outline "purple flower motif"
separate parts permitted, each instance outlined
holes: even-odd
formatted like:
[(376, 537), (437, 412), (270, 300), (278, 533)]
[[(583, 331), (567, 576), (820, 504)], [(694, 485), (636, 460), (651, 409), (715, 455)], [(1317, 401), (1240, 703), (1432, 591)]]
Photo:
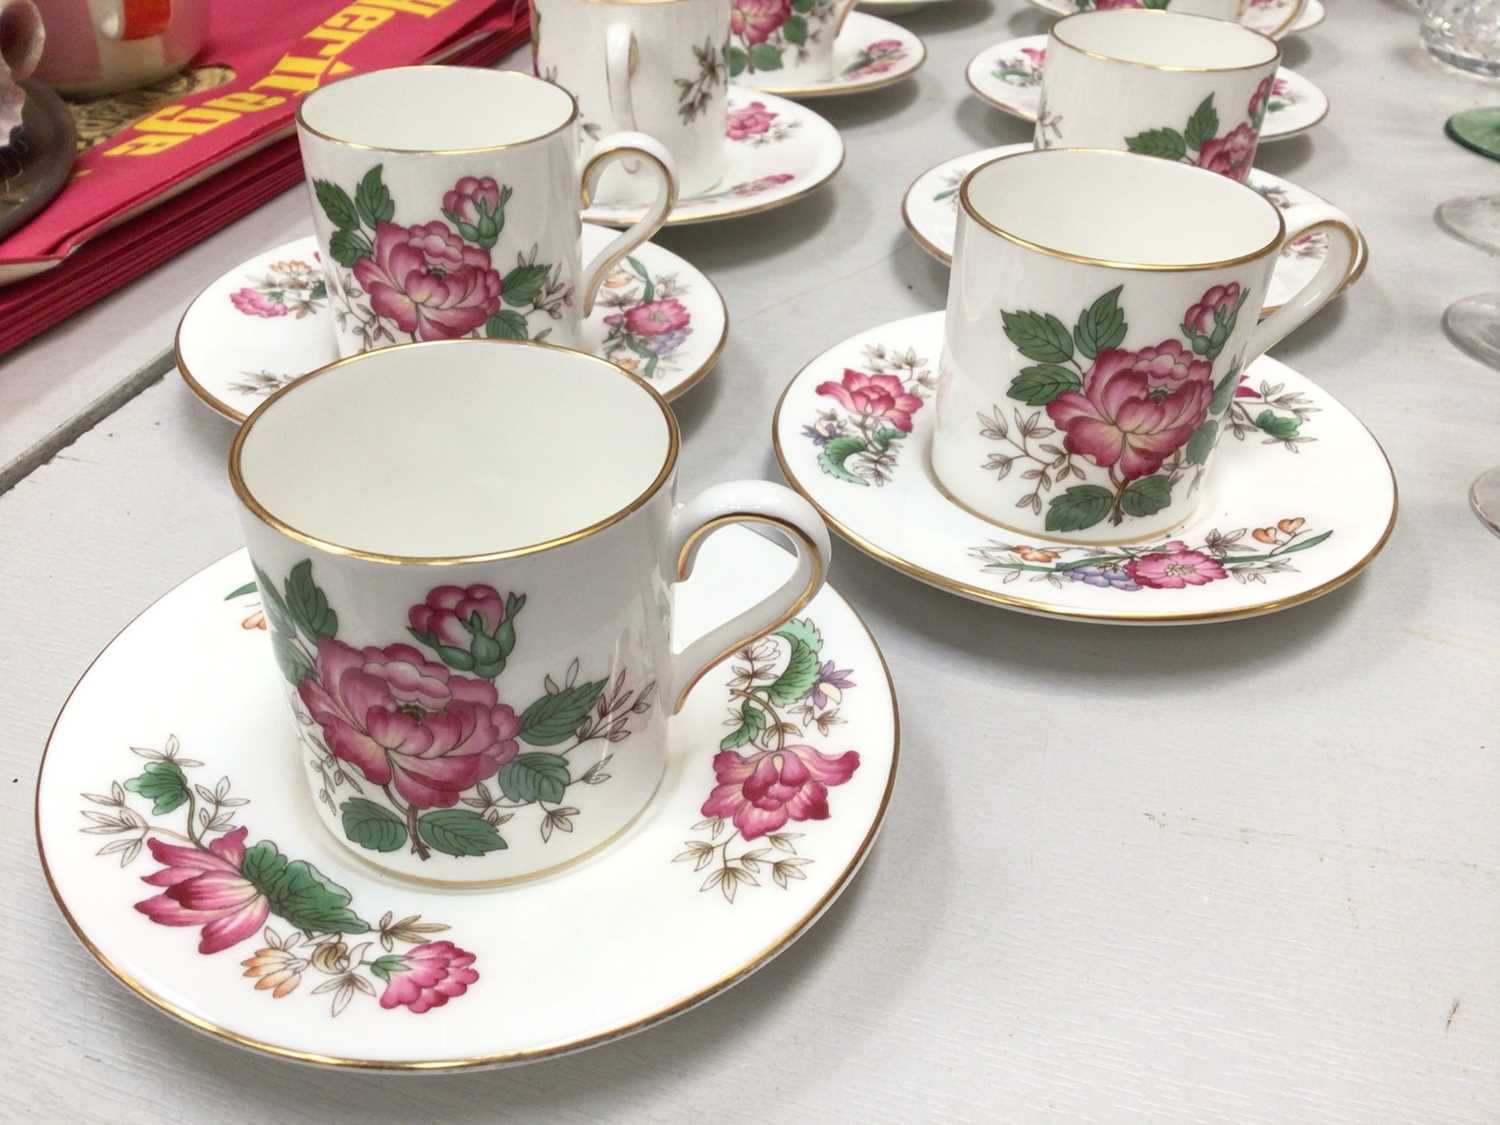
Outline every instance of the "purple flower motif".
[(1138, 591), (1142, 588), (1131, 576), (1118, 566), (1089, 566), (1071, 569), (1064, 572), (1069, 579), (1100, 588), (1113, 588), (1123, 591)]
[(843, 690), (857, 686), (849, 678), (853, 669), (838, 669), (831, 660), (823, 663), (819, 670), (817, 679), (809, 690), (807, 696), (815, 708), (822, 709), (841, 702)]

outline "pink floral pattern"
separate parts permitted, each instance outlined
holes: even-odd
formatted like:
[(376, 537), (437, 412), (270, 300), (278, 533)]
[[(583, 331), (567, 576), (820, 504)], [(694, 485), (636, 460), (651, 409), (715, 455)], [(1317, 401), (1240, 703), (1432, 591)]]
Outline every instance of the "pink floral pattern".
[(390, 343), (451, 339), (478, 335), (514, 339), (542, 338), (550, 332), (550, 324), (573, 299), (571, 280), (563, 277), (561, 265), (537, 262), (537, 245), (516, 254), (515, 266), (507, 270), (493, 257), (514, 190), (487, 176), (463, 175), (434, 202), (444, 217), (410, 223), (396, 221), (397, 203), (383, 181), (383, 165), (375, 165), (362, 177), (352, 194), (330, 180), (313, 181), (315, 200), (333, 229), (324, 261), (339, 328), (357, 333), (365, 350)]
[[(384, 984), (381, 1008), (404, 1006), (418, 1015), (460, 996), (479, 981), (475, 955), (446, 940), (432, 940), (449, 927), (411, 915), (398, 918), (389, 910), (372, 923), (353, 910), (351, 894), (306, 860), (290, 860), (271, 839), (248, 844), (248, 827), (233, 823), (250, 800), (235, 795), (227, 776), (210, 786), (189, 776), (205, 763), (185, 757), (175, 735), (161, 749), (132, 748), (146, 762), (138, 775), (110, 783), (106, 793), (84, 793), (84, 833), (111, 838), (97, 851), (128, 867), (146, 850), (159, 866), (141, 881), (163, 892), (137, 902), (134, 909), (157, 926), (198, 929), (197, 952), (212, 957), (259, 935), (262, 944), (239, 962), (255, 990), (278, 1002), (296, 993), (309, 977), (318, 982), (305, 994), (328, 999), (330, 1016), (338, 1017), (356, 997), (374, 998), (379, 984)], [(180, 812), (176, 828), (164, 817)], [(150, 803), (145, 813), (132, 801)]]
[(1042, 407), (1051, 427), (1015, 408), (1010, 418), (997, 406), (992, 414), (980, 416), (981, 436), (1000, 444), (1004, 451), (990, 454), (982, 466), (1003, 480), (1019, 465), (1027, 465), (1021, 477), (1034, 483), (1016, 506), (1042, 516), (1045, 495), (1054, 485), (1075, 478), (1081, 482), (1049, 497), (1044, 528), (1055, 533), (1082, 530), (1108, 519), (1113, 525), (1158, 513), (1172, 502), (1173, 490), (1190, 468), (1202, 469), (1218, 438), (1221, 418), (1230, 405), (1239, 379), (1236, 360), (1222, 376), (1215, 373), (1215, 364), (1228, 344), (1247, 294), (1236, 281), (1213, 285), (1181, 315), (1182, 337), (1133, 348), (1123, 347), (1129, 328), (1121, 301), (1123, 285), (1103, 294), (1073, 320), (1073, 332), (1054, 314), (1031, 310), (1002, 311), (1003, 331), (1022, 359), (1033, 362), (1016, 370), (1007, 395), (1027, 407)]
[(728, 112), (726, 126), (726, 135), (730, 140), (741, 141), (753, 136), (766, 134), (779, 114), (770, 110), (760, 101), (753, 101), (745, 105), (732, 109)]
[(935, 384), (926, 360), (910, 350), (899, 351), (876, 345), (865, 349), (865, 370), (846, 367), (839, 382), (825, 381), (816, 386), (817, 394), (833, 400), (843, 409), (826, 411), (802, 431), (820, 451), (817, 462), (824, 473), (849, 483), (882, 486), (892, 478), (904, 440), (912, 431), (915, 416)]
[(997, 60), (992, 69), (993, 77), (1010, 85), (1022, 88), (1034, 88), (1040, 86), (1046, 59), (1046, 48), (1021, 47), (1018, 55)]
[(607, 359), (650, 380), (664, 369), (672, 370), (676, 365), (673, 357), (685, 346), (693, 333), (691, 310), (678, 298), (687, 293), (687, 287), (673, 274), (653, 274), (643, 261), (628, 255), (604, 282), (600, 303), (612, 310), (603, 318), (608, 330), (601, 351)]
[(230, 293), (229, 298), (236, 310), (244, 315), (267, 319), (291, 316), (298, 319), (317, 313), (323, 306), (327, 296), (326, 285), (316, 266), (300, 260), (285, 260), (271, 263), (266, 274), (247, 278), (251, 283)]
[(1279, 575), (1295, 571), (1294, 555), (1325, 543), (1334, 532), (1311, 533), (1302, 517), (1285, 517), (1268, 526), (1227, 531), (1212, 530), (1191, 547), (1180, 538), (1143, 546), (1100, 547), (1055, 545), (1045, 550), (1028, 544), (994, 541), (969, 551), (985, 572), (1003, 575), (1005, 584), (1025, 578), (1061, 588), (1074, 583), (1113, 592), (1184, 591), (1230, 579), (1239, 584), (1265, 583)]
[(703, 818), (693, 829), (707, 835), (685, 841), (686, 850), (673, 857), (675, 862), (693, 862), (695, 872), (708, 871), (699, 890), (718, 890), (731, 905), (741, 887), (758, 886), (763, 873), (785, 891), (792, 881), (806, 879), (802, 868), (813, 861), (796, 842), (803, 834), (786, 831), (788, 824), (827, 820), (834, 814), (829, 791), (850, 782), (860, 766), (860, 754), (853, 749), (831, 754), (792, 737), (806, 738), (814, 731), (824, 738), (843, 721), (837, 716), (844, 692), (855, 688), (851, 669), (838, 669), (832, 660), (818, 661), (824, 641), (816, 625), (806, 618), (791, 621), (771, 636), (745, 646), (736, 656), (729, 685), (729, 732), (712, 761), (715, 783), (701, 807)]
[[(437, 586), (400, 615), (408, 633), (422, 648), (404, 642), (356, 647), (338, 638), (340, 617), (314, 579), (310, 559), (294, 566), (280, 587), (260, 570), (250, 591), (261, 593), (277, 658), (292, 691), (322, 785), (320, 797), (355, 846), (386, 853), (405, 847), (423, 862), (436, 852), (464, 861), (509, 848), (499, 829), (524, 809), (535, 808), (543, 844), (558, 830), (569, 832), (580, 810), (564, 800), (570, 786), (602, 784), (598, 762), (575, 769), (569, 754), (590, 743), (618, 744), (629, 738), (651, 705), (655, 684), (630, 689), (623, 667), (610, 678), (580, 682), (581, 661), (575, 659), (559, 682), (547, 675), (537, 701), (522, 709), (501, 701), (498, 685), (518, 641), (517, 624), (528, 599), (482, 584)], [(354, 792), (340, 803), (334, 796), (346, 787)]]
[(804, 62), (809, 56), (809, 44), (815, 44), (832, 35), (841, 4), (838, 0), (732, 0), (730, 12), (730, 38), (726, 53), (729, 76), (779, 71), (791, 63)]
[(883, 39), (871, 43), (858, 52), (845, 67), (842, 73), (843, 80), (848, 81), (877, 76), (892, 71), (900, 61), (907, 59), (907, 50), (902, 41), (894, 39)]
[(1270, 78), (1261, 82), (1247, 106), (1247, 120), (1224, 132), (1213, 94), (1208, 95), (1198, 106), (1182, 130), (1167, 126), (1150, 129), (1124, 139), (1127, 149), (1132, 152), (1161, 157), (1206, 168), (1241, 182), (1248, 178), (1258, 143), (1261, 126), (1267, 111)]

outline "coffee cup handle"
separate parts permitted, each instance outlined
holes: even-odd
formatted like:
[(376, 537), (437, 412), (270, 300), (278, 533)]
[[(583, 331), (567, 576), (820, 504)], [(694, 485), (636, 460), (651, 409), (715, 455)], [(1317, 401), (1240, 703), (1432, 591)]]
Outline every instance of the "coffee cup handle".
[(587, 265), (583, 273), (582, 310), (585, 317), (591, 315), (597, 291), (604, 280), (623, 257), (655, 235), (664, 224), (677, 200), (676, 166), (666, 148), (649, 136), (636, 132), (620, 132), (603, 137), (592, 145), (587, 152), (581, 175), (581, 198), (583, 208), (589, 208), (599, 177), (610, 162), (638, 159), (654, 169), (660, 180), (659, 192), (642, 217), (617, 237)]
[(745, 645), (778, 628), (802, 610), (821, 588), (830, 565), (830, 542), (826, 526), (810, 503), (789, 489), (767, 481), (733, 481), (714, 485), (674, 512), (669, 528), (664, 566), (672, 570), (669, 580), (680, 583), (690, 577), (701, 543), (719, 528), (732, 524), (757, 524), (778, 530), (793, 544), (798, 562), (790, 578), (751, 608), (710, 630), (670, 656), (670, 696), (674, 714), (680, 711), (690, 691), (704, 674)]
[(1301, 16), (1306, 5), (1306, 0), (1295, 0), (1291, 10), (1279, 25), (1268, 33), (1272, 38), (1276, 38), (1287, 32), (1290, 28)]
[(1314, 276), (1276, 311), (1260, 322), (1251, 334), (1243, 367), (1248, 368), (1249, 364), (1303, 324), (1355, 278), (1361, 249), (1359, 235), (1349, 224), (1340, 219), (1314, 219), (1286, 233), (1282, 247), (1305, 235), (1324, 230), (1330, 234), (1330, 252)]
[(609, 102), (615, 130), (634, 131), (636, 127), (631, 86), (631, 79), (638, 65), (638, 49), (633, 30), (623, 22), (609, 25), (606, 35), (605, 67)]

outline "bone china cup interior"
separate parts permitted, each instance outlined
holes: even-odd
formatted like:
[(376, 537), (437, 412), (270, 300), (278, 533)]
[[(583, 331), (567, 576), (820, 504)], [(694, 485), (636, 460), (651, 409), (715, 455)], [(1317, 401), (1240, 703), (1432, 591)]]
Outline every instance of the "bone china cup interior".
[[(819, 590), (828, 566), (828, 534), (810, 505), (785, 488), (760, 481), (720, 483), (685, 505), (673, 506), (678, 429), (663, 399), (643, 381), (594, 356), (534, 342), (458, 340), (375, 350), (317, 370), (272, 396), (246, 420), (232, 447), (229, 471), (271, 636), (266, 648), (284, 682), (309, 792), (286, 793), (287, 800), (312, 800), (329, 831), (356, 855), (393, 874), (453, 885), (493, 885), (559, 868), (605, 844), (629, 825), (651, 798), (665, 767), (667, 723), (696, 678), (723, 655), (786, 621)], [(798, 557), (788, 579), (758, 602), (747, 596), (737, 616), (678, 650), (672, 644), (673, 585), (689, 576), (701, 540), (734, 521), (768, 525), (789, 540)]]
[[(721, 181), (727, 165), (726, 128), (728, 73), (726, 46), (730, 23), (730, 0), (532, 0), (532, 46), (535, 72), (563, 86), (577, 97), (582, 122), (607, 130), (638, 130), (660, 141), (673, 155), (684, 196), (707, 193)], [(604, 173), (596, 198), (603, 204), (643, 203), (655, 192), (651, 176), (618, 165)]]
[[(675, 170), (666, 149), (645, 134), (618, 131), (591, 141), (580, 154), (577, 106), (568, 91), (530, 75), (479, 68), (419, 66), (374, 71), (338, 81), (309, 95), (297, 108), (298, 133), (339, 354), (346, 357), (385, 345), (476, 336), (510, 339), (546, 338), (568, 346), (581, 346), (580, 321), (590, 314), (597, 289), (619, 259), (657, 232), (675, 202)], [(581, 266), (581, 210), (601, 177), (612, 163), (628, 163), (651, 203), (641, 220), (610, 243), (593, 261)]]
[[(1344, 223), (1324, 220), (1288, 234), (1278, 209), (1252, 189), (1200, 169), (1118, 151), (1057, 149), (1002, 156), (977, 167), (963, 180), (932, 450), (932, 469), (949, 497), (980, 517), (1021, 535), (1097, 545), (1153, 538), (1174, 529), (1193, 513), (1241, 373), (1250, 362), (1326, 304), (1353, 268), (1358, 238)], [(1256, 326), (1267, 282), (1283, 241), (1315, 231), (1327, 239), (1330, 251), (1316, 275), (1277, 312)]]
[(1270, 38), (1232, 22), (1166, 11), (1114, 10), (1082, 13), (1059, 20), (1051, 29), (1034, 142), (1037, 148), (1074, 147), (1120, 149), (1204, 167), (1243, 182), (1249, 174), (1274, 84), (1281, 49)]

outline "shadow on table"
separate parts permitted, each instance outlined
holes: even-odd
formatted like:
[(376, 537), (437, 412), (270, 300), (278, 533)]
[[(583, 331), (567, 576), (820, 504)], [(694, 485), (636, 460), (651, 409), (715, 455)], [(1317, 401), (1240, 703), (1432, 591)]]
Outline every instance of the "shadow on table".
[(831, 123), (842, 134), (846, 147), (852, 144), (850, 132), (863, 126), (875, 124), (889, 129), (891, 119), (916, 101), (920, 93), (923, 72), (930, 61), (903, 81), (856, 96), (840, 96), (812, 99), (804, 104)]
[(750, 214), (739, 218), (663, 229), (652, 241), (681, 256), (712, 278), (719, 271), (777, 257), (803, 246), (829, 222), (835, 209), (839, 175), (805, 198), (775, 210), (774, 221), (765, 221), (766, 212)]
[(922, 38), (968, 29), (991, 20), (995, 13), (994, 0), (956, 0), (952, 2), (936, 4), (896, 17), (897, 21)]
[[(974, 148), (979, 149), (1012, 144), (1029, 144), (1033, 141), (1034, 123), (1011, 116), (985, 102), (965, 86), (967, 95), (957, 105), (954, 116), (955, 122), (962, 131), (974, 140)], [(963, 155), (955, 152), (951, 156)]]

